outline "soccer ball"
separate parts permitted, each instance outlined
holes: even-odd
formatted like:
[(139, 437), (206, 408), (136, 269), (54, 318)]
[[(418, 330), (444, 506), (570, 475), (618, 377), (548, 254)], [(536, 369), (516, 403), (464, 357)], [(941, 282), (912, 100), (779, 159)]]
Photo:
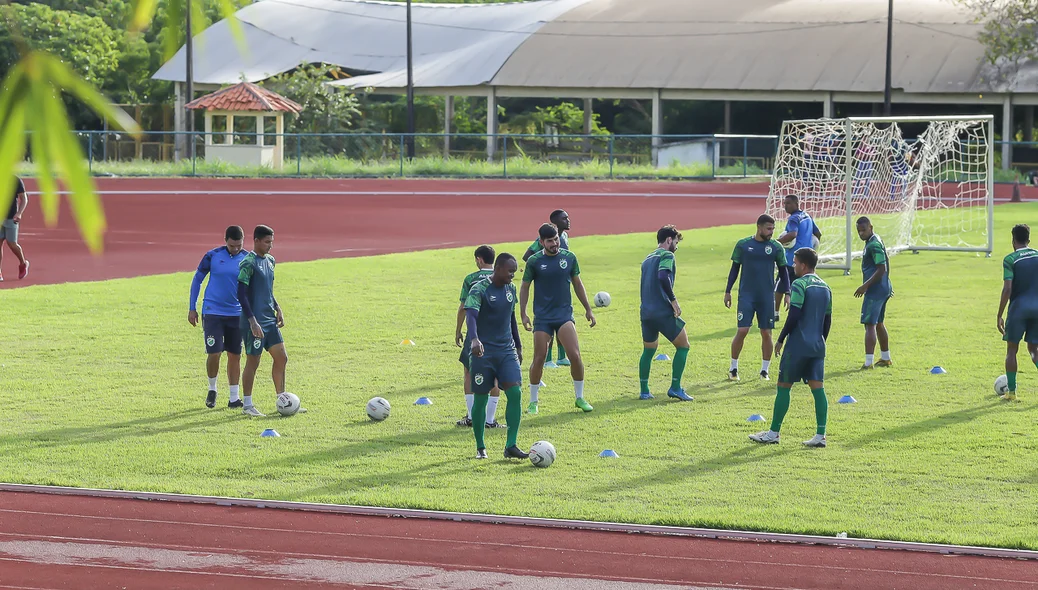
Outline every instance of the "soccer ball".
[(595, 307), (605, 307), (609, 306), (611, 302), (611, 298), (609, 293), (603, 291), (595, 294), (593, 301)]
[(529, 458), (532, 464), (536, 467), (546, 468), (553, 464), (556, 457), (556, 451), (554, 447), (550, 442), (541, 440), (535, 443), (531, 446), (529, 453)]
[(300, 407), (300, 400), (298, 396), (292, 393), (286, 392), (277, 395), (276, 406), (278, 413), (284, 416), (291, 416), (297, 413)]
[(820, 239), (816, 236), (812, 236), (812, 249), (816, 251), (816, 253), (819, 247), (820, 243)]
[(367, 403), (366, 410), (368, 417), (375, 421), (382, 421), (388, 418), (390, 414), (390, 403), (385, 399), (381, 397), (374, 397)]
[(994, 388), (996, 395), (1000, 396), (1005, 394), (1009, 392), (1008, 379), (1006, 375), (1002, 375), (997, 377), (994, 383)]

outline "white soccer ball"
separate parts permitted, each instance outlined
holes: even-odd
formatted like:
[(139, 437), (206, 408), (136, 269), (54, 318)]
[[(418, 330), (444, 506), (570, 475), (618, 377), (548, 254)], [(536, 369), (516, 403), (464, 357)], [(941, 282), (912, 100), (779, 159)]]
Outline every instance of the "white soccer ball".
[(381, 397), (374, 397), (367, 403), (366, 410), (368, 417), (375, 421), (382, 421), (388, 418), (390, 414), (390, 403), (385, 399)]
[(550, 442), (541, 440), (535, 443), (531, 446), (529, 453), (529, 458), (532, 464), (536, 467), (546, 468), (553, 464), (556, 457), (556, 451), (554, 447)]
[(277, 395), (276, 406), (278, 413), (284, 416), (291, 416), (297, 413), (300, 407), (300, 400), (298, 396), (292, 393), (284, 392)]
[(611, 296), (606, 292), (602, 291), (595, 294), (593, 301), (595, 307), (606, 307), (610, 305), (611, 301)]
[(1006, 375), (1002, 375), (997, 377), (994, 383), (994, 388), (996, 395), (1000, 396), (1005, 394), (1009, 392), (1008, 379)]
[(812, 236), (812, 249), (816, 251), (817, 252), (819, 247), (820, 241), (818, 237), (816, 236)]

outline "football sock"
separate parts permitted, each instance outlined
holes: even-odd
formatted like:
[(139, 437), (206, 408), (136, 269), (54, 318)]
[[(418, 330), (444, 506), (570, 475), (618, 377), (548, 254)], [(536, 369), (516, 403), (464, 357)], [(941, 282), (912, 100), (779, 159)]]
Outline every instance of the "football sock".
[(579, 381), (574, 380), (573, 382), (575, 394), (575, 397), (578, 399), (583, 398), (584, 382), (583, 380)]
[(558, 349), (558, 360), (561, 360), (566, 359), (566, 352), (563, 346), (560, 341), (557, 347)]
[(1008, 387), (1010, 392), (1015, 392), (1017, 388), (1016, 380), (1017, 374), (1016, 372), (1007, 372), (1006, 376), (1007, 376)]
[(762, 360), (762, 367), (761, 371), (764, 372), (768, 372), (769, 370), (771, 361), (769, 360)]
[(488, 401), (485, 417), (487, 423), (494, 423), (496, 419), (496, 411), (499, 399), (499, 396), (491, 396)]
[(472, 411), (472, 425), (477, 449), (485, 449), (484, 437), (489, 394), (474, 394), (474, 401)]
[(865, 357), (865, 364), (866, 366), (870, 366), (874, 364), (874, 354), (866, 354)]
[(509, 388), (505, 391), (506, 401), (507, 442), (505, 448), (517, 445), (517, 438), (522, 412), (521, 388), (517, 385)]
[(247, 395), (243, 397), (244, 401), (243, 406), (246, 408), (253, 407), (252, 399), (252, 395)]
[(651, 369), (651, 365), (657, 349), (655, 348), (644, 348), (640, 359), (639, 366), (640, 393), (649, 393), (648, 383)]
[(216, 391), (217, 389), (217, 384), (218, 378), (216, 377), (212, 377), (208, 379), (209, 383), (209, 390), (212, 391)]
[(890, 350), (885, 350), (887, 351), (881, 351), (881, 360), (887, 361), (891, 361)]
[(549, 345), (547, 352), (546, 358), (545, 362), (548, 362), (552, 361), (553, 357), (553, 346)]
[(465, 394), (465, 399), (467, 410), (467, 417), (471, 419), (472, 417), (472, 413), (474, 402), (474, 394)]
[(677, 391), (681, 389), (681, 380), (683, 372), (685, 368), (689, 348), (685, 347), (678, 347), (676, 350), (672, 366), (672, 378), (671, 389)]
[(532, 404), (538, 402), (538, 393), (540, 386), (539, 384), (530, 384), (530, 400)]
[(239, 400), (239, 389), (240, 385), (229, 385), (229, 401), (234, 402)]
[(825, 435), (826, 431), (828, 403), (824, 388), (812, 389), (812, 393), (814, 397), (817, 429), (816, 434)]
[(730, 371), (732, 370), (736, 370), (738, 369), (739, 359), (733, 358), (732, 357), (730, 367)]
[(773, 417), (770, 429), (776, 433), (780, 431), (781, 425), (788, 410), (790, 403), (790, 394), (791, 388), (787, 387), (777, 387), (777, 393), (774, 405)]

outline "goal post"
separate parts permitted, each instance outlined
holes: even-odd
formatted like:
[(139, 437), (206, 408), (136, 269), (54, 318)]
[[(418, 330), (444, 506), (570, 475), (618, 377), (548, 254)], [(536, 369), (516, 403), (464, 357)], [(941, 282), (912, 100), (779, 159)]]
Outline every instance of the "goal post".
[(811, 216), (822, 235), (819, 242), (820, 268), (851, 270), (853, 258), (862, 251), (854, 220), (867, 215), (889, 252), (931, 250), (993, 253), (993, 221), (994, 115), (922, 117), (857, 117), (784, 121), (780, 134), (766, 211), (777, 219), (780, 235), (785, 221), (784, 198), (795, 194), (800, 200), (800, 207)]

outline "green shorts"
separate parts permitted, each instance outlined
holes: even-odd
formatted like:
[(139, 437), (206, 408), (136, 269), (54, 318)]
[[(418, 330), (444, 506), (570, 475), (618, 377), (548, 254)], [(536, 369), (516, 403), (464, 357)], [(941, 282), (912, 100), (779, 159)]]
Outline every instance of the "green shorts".
[(883, 296), (871, 296), (867, 294), (863, 298), (861, 314), (861, 324), (868, 325), (883, 323), (885, 318), (885, 310), (889, 297)]
[(253, 334), (247, 320), (241, 322), (241, 328), (244, 340), (244, 344), (245, 354), (251, 356), (257, 356), (277, 345), (283, 343), (283, 339), (279, 329), (274, 325), (260, 326), (264, 333), (264, 338), (256, 338)]
[(780, 362), (779, 376), (778, 383), (792, 383), (814, 381), (824, 382), (824, 357), (801, 357), (788, 353), (783, 355)]
[(678, 337), (685, 326), (685, 322), (680, 318), (670, 315), (653, 318), (641, 319), (641, 325), (643, 342), (656, 342), (661, 333), (668, 341), (672, 342)]
[(1007, 342), (1019, 343), (1021, 340), (1025, 340), (1028, 344), (1038, 344), (1038, 309), (1023, 309), (1010, 304), (1010, 306), (1005, 324), (1005, 333), (1002, 339)]
[(756, 299), (750, 297), (744, 298), (740, 297), (737, 304), (737, 327), (742, 328), (747, 328), (753, 325), (754, 315), (756, 318), (758, 328), (764, 330), (770, 330), (774, 329), (775, 323), (775, 303), (773, 297), (762, 298), (759, 294)]

